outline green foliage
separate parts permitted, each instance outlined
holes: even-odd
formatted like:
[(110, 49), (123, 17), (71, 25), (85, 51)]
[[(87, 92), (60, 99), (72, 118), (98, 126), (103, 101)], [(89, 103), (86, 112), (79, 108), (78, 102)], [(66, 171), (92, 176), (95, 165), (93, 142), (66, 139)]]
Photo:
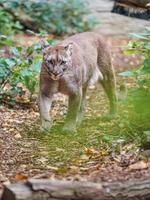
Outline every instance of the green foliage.
[(30, 101), (31, 101), (33, 93), (34, 93), (37, 85), (37, 77), (41, 66), (42, 60), (42, 56), (40, 53), (40, 48), (41, 48), (39, 44), (34, 44), (28, 47), (15, 46), (15, 45), (10, 39), (4, 38), (0, 41), (0, 45), (4, 45), (8, 46), (9, 45), (10, 50), (9, 54), (10, 54), (9, 58), (6, 57), (1, 55), (0, 62), (0, 101), (3, 102), (9, 102), (11, 105), (15, 103), (16, 97), (17, 95), (22, 96), (23, 92), (24, 94), (23, 88), (19, 86), (19, 83), (22, 83), (25, 87), (30, 93), (30, 98), (29, 96)]
[(132, 102), (137, 113), (139, 113), (143, 115), (150, 115), (150, 103), (149, 105), (150, 99), (150, 27), (147, 27), (144, 33), (138, 34), (131, 34), (132, 37), (136, 39), (137, 40), (130, 41), (125, 52), (125, 53), (129, 55), (132, 54), (138, 54), (143, 56), (144, 58), (143, 64), (137, 69), (120, 73), (121, 76), (126, 77), (133, 77), (135, 80), (137, 85), (138, 86), (129, 90), (129, 98), (130, 102)]
[(22, 27), (18, 21), (14, 22), (12, 17), (6, 12), (5, 12), (3, 8), (0, 8), (0, 33), (3, 34), (7, 35), (11, 35), (16, 31), (21, 29)]
[(83, 0), (63, 0), (65, 1), (58, 0), (52, 1), (46, 0), (42, 1), (36, 0), (35, 1), (31, 0), (25, 0), (27, 1), (22, 0), (18, 1), (19, 0), (14, 0), (10, 1), (2, 0), (2, 2), (6, 9), (9, 10), (15, 14), (20, 20), (25, 26), (33, 27), (33, 30), (37, 32), (42, 30), (59, 35), (65, 34), (65, 33), (69, 34), (86, 31), (92, 29), (95, 23), (95, 21), (93, 17), (85, 17), (87, 11), (85, 3)]

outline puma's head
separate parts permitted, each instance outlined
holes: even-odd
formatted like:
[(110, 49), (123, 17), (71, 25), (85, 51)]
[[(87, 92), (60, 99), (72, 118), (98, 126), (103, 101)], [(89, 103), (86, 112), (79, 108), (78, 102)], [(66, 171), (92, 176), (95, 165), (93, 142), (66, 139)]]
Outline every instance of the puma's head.
[(43, 54), (43, 60), (48, 72), (50, 76), (53, 80), (59, 80), (59, 79), (64, 73), (66, 71), (70, 64), (71, 58), (72, 53), (73, 43), (69, 43), (65, 45), (61, 45), (51, 46), (46, 41), (42, 40), (41, 43), (42, 50)]

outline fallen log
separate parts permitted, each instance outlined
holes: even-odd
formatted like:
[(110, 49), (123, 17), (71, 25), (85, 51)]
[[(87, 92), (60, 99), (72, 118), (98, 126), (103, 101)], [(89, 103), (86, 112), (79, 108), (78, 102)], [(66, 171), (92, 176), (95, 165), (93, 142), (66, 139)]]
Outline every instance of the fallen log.
[(128, 5), (135, 6), (141, 8), (146, 8), (147, 4), (150, 3), (150, 1), (148, 0), (115, 0), (115, 2), (122, 3)]
[(100, 183), (85, 182), (69, 181), (49, 180), (43, 179), (30, 179), (25, 183), (18, 183), (7, 186), (4, 189), (1, 200), (58, 200), (138, 200), (150, 200), (150, 178), (147, 179), (136, 181), (132, 181), (108, 183), (104, 182)]
[(112, 11), (114, 13), (120, 14), (131, 17), (135, 17), (137, 18), (149, 20), (150, 18), (150, 7), (147, 6), (148, 2), (149, 4), (150, 2), (149, 0), (114, 0), (114, 5)]

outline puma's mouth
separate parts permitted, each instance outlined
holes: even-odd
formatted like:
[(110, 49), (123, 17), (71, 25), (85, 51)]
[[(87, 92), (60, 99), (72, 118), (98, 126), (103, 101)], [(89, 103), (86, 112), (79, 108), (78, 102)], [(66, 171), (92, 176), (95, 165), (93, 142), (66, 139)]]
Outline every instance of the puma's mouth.
[(62, 75), (57, 75), (51, 74), (52, 81), (53, 80), (59, 80), (61, 76)]
[(57, 79), (58, 81), (63, 74), (59, 74), (55, 75), (55, 74), (49, 71), (48, 72), (49, 76), (50, 74), (51, 79), (56, 81)]

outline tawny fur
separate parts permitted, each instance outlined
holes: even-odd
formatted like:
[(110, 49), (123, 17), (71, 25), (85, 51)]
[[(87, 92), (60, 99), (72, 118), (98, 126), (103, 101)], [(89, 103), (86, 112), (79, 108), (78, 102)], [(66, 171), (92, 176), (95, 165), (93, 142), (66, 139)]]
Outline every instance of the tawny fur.
[[(106, 43), (100, 35), (92, 32), (85, 32), (70, 37), (60, 43), (54, 47), (46, 46), (42, 45), (43, 55), (43, 64), (41, 69), (40, 78), (39, 106), (42, 124), (43, 129), (49, 130), (51, 126), (51, 117), (49, 114), (51, 107), (52, 98), (55, 93), (59, 92), (69, 96), (68, 112), (67, 114), (66, 123), (64, 127), (64, 131), (73, 131), (76, 129), (76, 125), (80, 123), (82, 119), (85, 108), (85, 100), (86, 92), (88, 85), (94, 84), (98, 81), (101, 83), (107, 95), (110, 102), (110, 114), (115, 114), (117, 108), (116, 87), (114, 72), (111, 60), (111, 57), (109, 49)], [(66, 64), (64, 64), (66, 68), (63, 72), (63, 65), (61, 60), (65, 60)], [(51, 64), (48, 64), (49, 59)]]

